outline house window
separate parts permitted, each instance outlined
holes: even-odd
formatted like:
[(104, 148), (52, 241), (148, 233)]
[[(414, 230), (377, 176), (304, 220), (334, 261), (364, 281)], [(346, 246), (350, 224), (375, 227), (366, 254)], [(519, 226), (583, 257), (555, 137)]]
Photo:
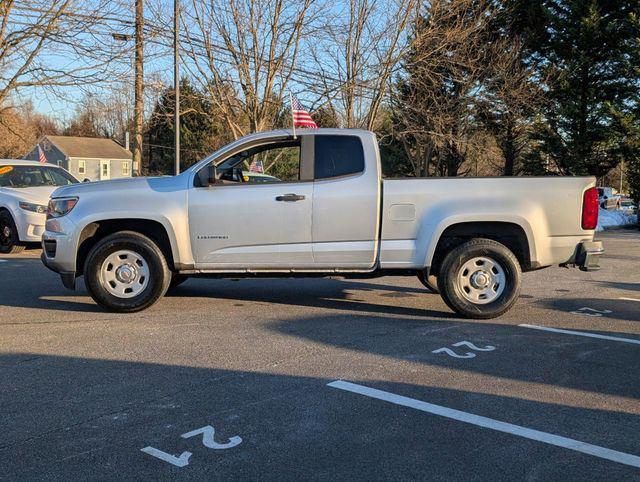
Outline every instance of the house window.
[(78, 173), (81, 174), (85, 174), (86, 172), (86, 161), (82, 160), (79, 160), (78, 163)]
[(125, 176), (130, 176), (131, 174), (129, 161), (123, 161), (122, 164), (122, 175)]

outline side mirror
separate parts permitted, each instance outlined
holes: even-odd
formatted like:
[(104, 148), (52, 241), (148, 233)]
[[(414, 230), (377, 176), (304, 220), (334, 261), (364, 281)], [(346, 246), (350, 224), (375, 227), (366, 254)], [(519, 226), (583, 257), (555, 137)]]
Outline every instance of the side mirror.
[(207, 183), (208, 185), (215, 184), (217, 181), (217, 170), (216, 166), (212, 163), (207, 167)]
[(87, 178), (84, 178), (83, 182), (82, 180), (83, 183), (90, 182), (91, 182), (91, 180)]

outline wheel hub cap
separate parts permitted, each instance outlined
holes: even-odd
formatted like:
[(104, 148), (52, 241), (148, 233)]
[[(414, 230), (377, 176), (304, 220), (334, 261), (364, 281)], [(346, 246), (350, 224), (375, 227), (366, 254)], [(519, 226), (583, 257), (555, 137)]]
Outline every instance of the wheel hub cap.
[(9, 226), (4, 226), (3, 230), (2, 232), (4, 237), (9, 238), (11, 235), (11, 230)]
[(483, 256), (470, 259), (461, 266), (456, 278), (456, 284), (459, 291), (463, 298), (475, 304), (488, 304), (498, 299), (505, 289), (506, 281), (506, 275), (504, 269), (496, 260)]
[(127, 264), (122, 266), (118, 267), (116, 271), (116, 279), (123, 283), (131, 283), (137, 276), (137, 270), (132, 266)]
[(100, 271), (100, 282), (103, 288), (112, 295), (119, 298), (131, 298), (140, 294), (148, 285), (150, 274), (148, 263), (142, 255), (130, 250), (119, 250), (107, 256), (103, 262)]
[(483, 271), (476, 271), (471, 277), (471, 283), (473, 287), (477, 289), (481, 289), (486, 288), (489, 283), (490, 279), (490, 275)]

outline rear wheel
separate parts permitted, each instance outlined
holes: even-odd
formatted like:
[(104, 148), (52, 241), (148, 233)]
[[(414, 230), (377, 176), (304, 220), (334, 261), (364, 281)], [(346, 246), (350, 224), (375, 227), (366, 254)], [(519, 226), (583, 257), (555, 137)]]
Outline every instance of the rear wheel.
[(6, 211), (2, 211), (0, 214), (0, 253), (7, 254), (14, 254), (22, 252), (25, 248), (24, 244), (20, 243), (16, 226), (11, 214)]
[(162, 251), (151, 239), (137, 232), (123, 231), (107, 236), (96, 244), (90, 252), (85, 263), (84, 274), (86, 286), (91, 296), (100, 305), (114, 312), (135, 312), (148, 308), (164, 295), (168, 288), (171, 280), (171, 274)]
[(507, 247), (493, 240), (479, 238), (468, 241), (449, 252), (443, 261), (439, 273), (438, 284), (443, 300), (457, 313), (467, 318), (486, 319), (498, 317), (510, 309), (518, 298), (520, 290), (520, 267), (517, 259)]

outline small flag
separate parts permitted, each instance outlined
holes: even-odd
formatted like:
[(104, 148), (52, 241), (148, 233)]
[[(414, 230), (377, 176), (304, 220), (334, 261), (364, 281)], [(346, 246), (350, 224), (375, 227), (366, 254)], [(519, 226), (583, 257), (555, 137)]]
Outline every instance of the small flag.
[(298, 127), (319, 128), (313, 120), (308, 112), (296, 97), (292, 97), (291, 104), (294, 126)]
[(249, 169), (250, 172), (259, 173), (264, 173), (264, 169), (263, 162), (260, 160), (255, 160), (251, 162)]
[(39, 163), (44, 164), (48, 163), (44, 152), (39, 144), (38, 145), (38, 159)]

